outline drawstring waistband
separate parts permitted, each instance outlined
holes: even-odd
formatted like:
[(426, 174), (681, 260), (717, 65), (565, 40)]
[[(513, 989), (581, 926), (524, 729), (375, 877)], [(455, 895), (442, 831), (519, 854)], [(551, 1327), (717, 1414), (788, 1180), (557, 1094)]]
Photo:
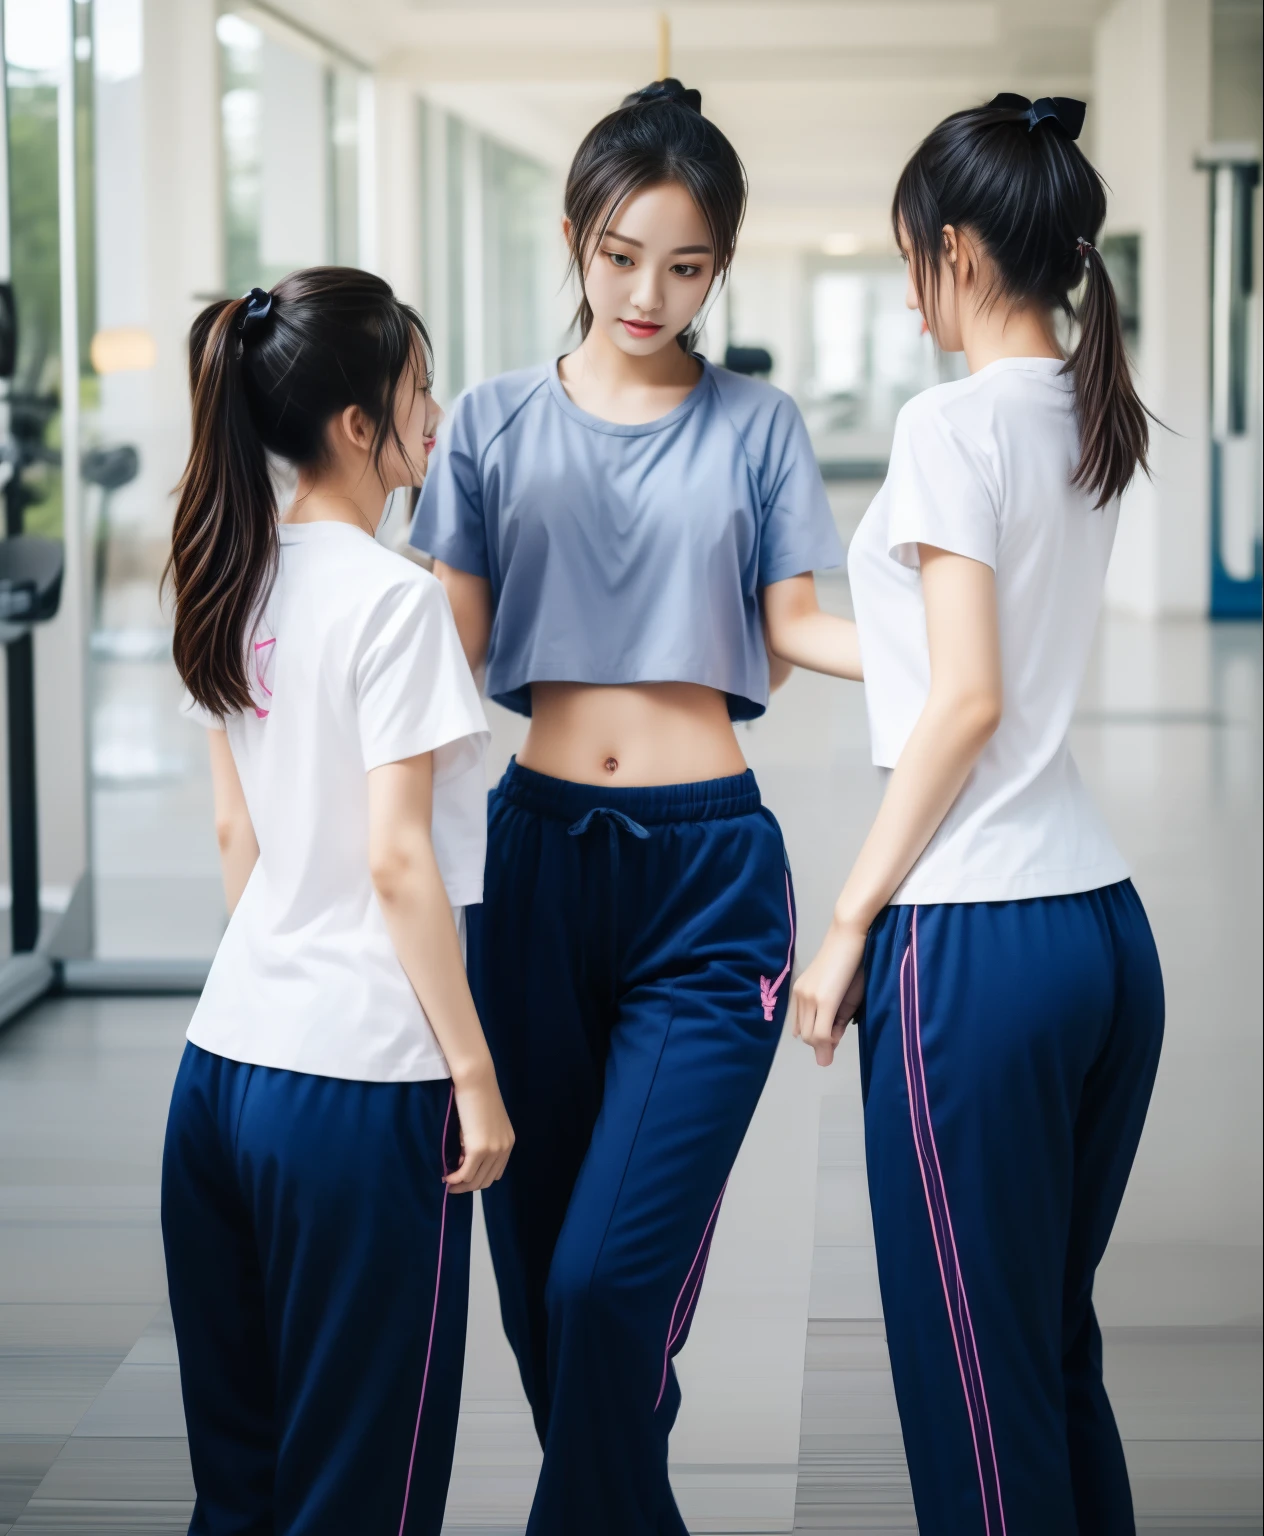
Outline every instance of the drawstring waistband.
[(645, 827), (628, 815), (610, 806), (594, 806), (568, 828), (569, 836), (580, 838), (586, 835), (598, 819), (603, 820), (607, 828), (610, 866), (606, 883), (609, 894), (608, 932), (609, 950), (608, 972), (610, 980), (612, 1005), (618, 1002), (618, 925), (620, 874), (620, 832), (626, 832), (638, 840), (648, 840), (650, 835)]
[(541, 774), (521, 766), (512, 759), (501, 781), (498, 792), (515, 805), (534, 814), (575, 824), (594, 811), (617, 813), (645, 828), (666, 824), (707, 821), (751, 814), (759, 810), (762, 803), (754, 775), (750, 770), (738, 775), (677, 785), (629, 786), (585, 784)]

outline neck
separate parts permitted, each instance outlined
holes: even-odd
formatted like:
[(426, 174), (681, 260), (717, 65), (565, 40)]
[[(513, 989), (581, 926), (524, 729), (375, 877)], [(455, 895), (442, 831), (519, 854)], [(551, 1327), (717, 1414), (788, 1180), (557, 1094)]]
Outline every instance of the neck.
[(570, 376), (585, 375), (605, 391), (640, 388), (667, 388), (697, 381), (698, 365), (694, 358), (680, 348), (674, 340), (650, 354), (636, 355), (625, 352), (603, 331), (594, 326), (568, 360)]
[(283, 519), (289, 523), (340, 522), (374, 535), (384, 511), (386, 492), (379, 482), (370, 483), (370, 477), (363, 476), (356, 480), (335, 474), (310, 475), (300, 470), (294, 500)]
[(972, 374), (1002, 358), (1039, 357), (1060, 359), (1064, 356), (1056, 341), (1052, 312), (1034, 307), (1017, 308), (999, 304), (972, 310), (960, 316), (961, 332), (968, 368)]

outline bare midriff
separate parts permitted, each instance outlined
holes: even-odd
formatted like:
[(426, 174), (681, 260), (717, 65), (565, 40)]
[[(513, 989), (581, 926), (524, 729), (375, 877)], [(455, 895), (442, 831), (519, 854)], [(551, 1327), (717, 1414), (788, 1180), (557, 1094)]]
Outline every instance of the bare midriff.
[(517, 759), (525, 767), (549, 776), (580, 783), (641, 786), (697, 782), (744, 773), (746, 767), (722, 693), (701, 685), (671, 682), (608, 686), (572, 683), (533, 683), (530, 731)]

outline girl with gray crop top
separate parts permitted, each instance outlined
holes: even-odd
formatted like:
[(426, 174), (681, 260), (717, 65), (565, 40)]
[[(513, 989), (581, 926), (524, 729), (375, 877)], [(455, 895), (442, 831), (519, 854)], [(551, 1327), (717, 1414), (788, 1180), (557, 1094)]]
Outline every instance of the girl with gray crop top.
[(689, 349), (700, 311), (730, 265), (745, 203), (745, 176), (733, 147), (701, 113), (701, 96), (668, 79), (639, 91), (588, 133), (567, 179), (565, 233), (582, 286), (580, 347), (558, 362), (481, 383), (458, 401), (421, 496), (412, 542), (435, 556), (471, 665), (485, 666), (488, 695), (532, 720), (525, 746), (491, 797), (484, 907), (470, 910), (470, 978), (517, 1137), (514, 1161), (484, 1203), (503, 1315), (545, 1454), (528, 1536), (684, 1534), (667, 1476), (667, 1438), (681, 1399), (671, 1362), (688, 1333), (729, 1173), (767, 1075), (786, 1012), (795, 935), (794, 899), (781, 834), (744, 762), (731, 722), (761, 716), (769, 700), (769, 658), (859, 678), (854, 628), (818, 611), (811, 572), (843, 558), (804, 424), (787, 395), (714, 366)]

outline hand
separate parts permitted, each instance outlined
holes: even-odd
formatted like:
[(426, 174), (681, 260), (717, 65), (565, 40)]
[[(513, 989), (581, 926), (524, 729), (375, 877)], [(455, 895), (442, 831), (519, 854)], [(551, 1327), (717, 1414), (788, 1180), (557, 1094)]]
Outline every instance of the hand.
[(457, 1083), (454, 1079), (454, 1092), (459, 1121), (462, 1156), (457, 1168), (444, 1177), (451, 1193), (466, 1193), (486, 1188), (502, 1176), (515, 1140), (514, 1133), (502, 1100), (493, 1070), (488, 1062), (487, 1067), (475, 1078)]
[(858, 1011), (864, 992), (863, 958), (867, 934), (865, 929), (841, 924), (836, 920), (831, 926), (816, 956), (795, 983), (793, 990), (795, 1009), (794, 1033), (814, 1048), (818, 1065), (829, 1066), (846, 1027)]

